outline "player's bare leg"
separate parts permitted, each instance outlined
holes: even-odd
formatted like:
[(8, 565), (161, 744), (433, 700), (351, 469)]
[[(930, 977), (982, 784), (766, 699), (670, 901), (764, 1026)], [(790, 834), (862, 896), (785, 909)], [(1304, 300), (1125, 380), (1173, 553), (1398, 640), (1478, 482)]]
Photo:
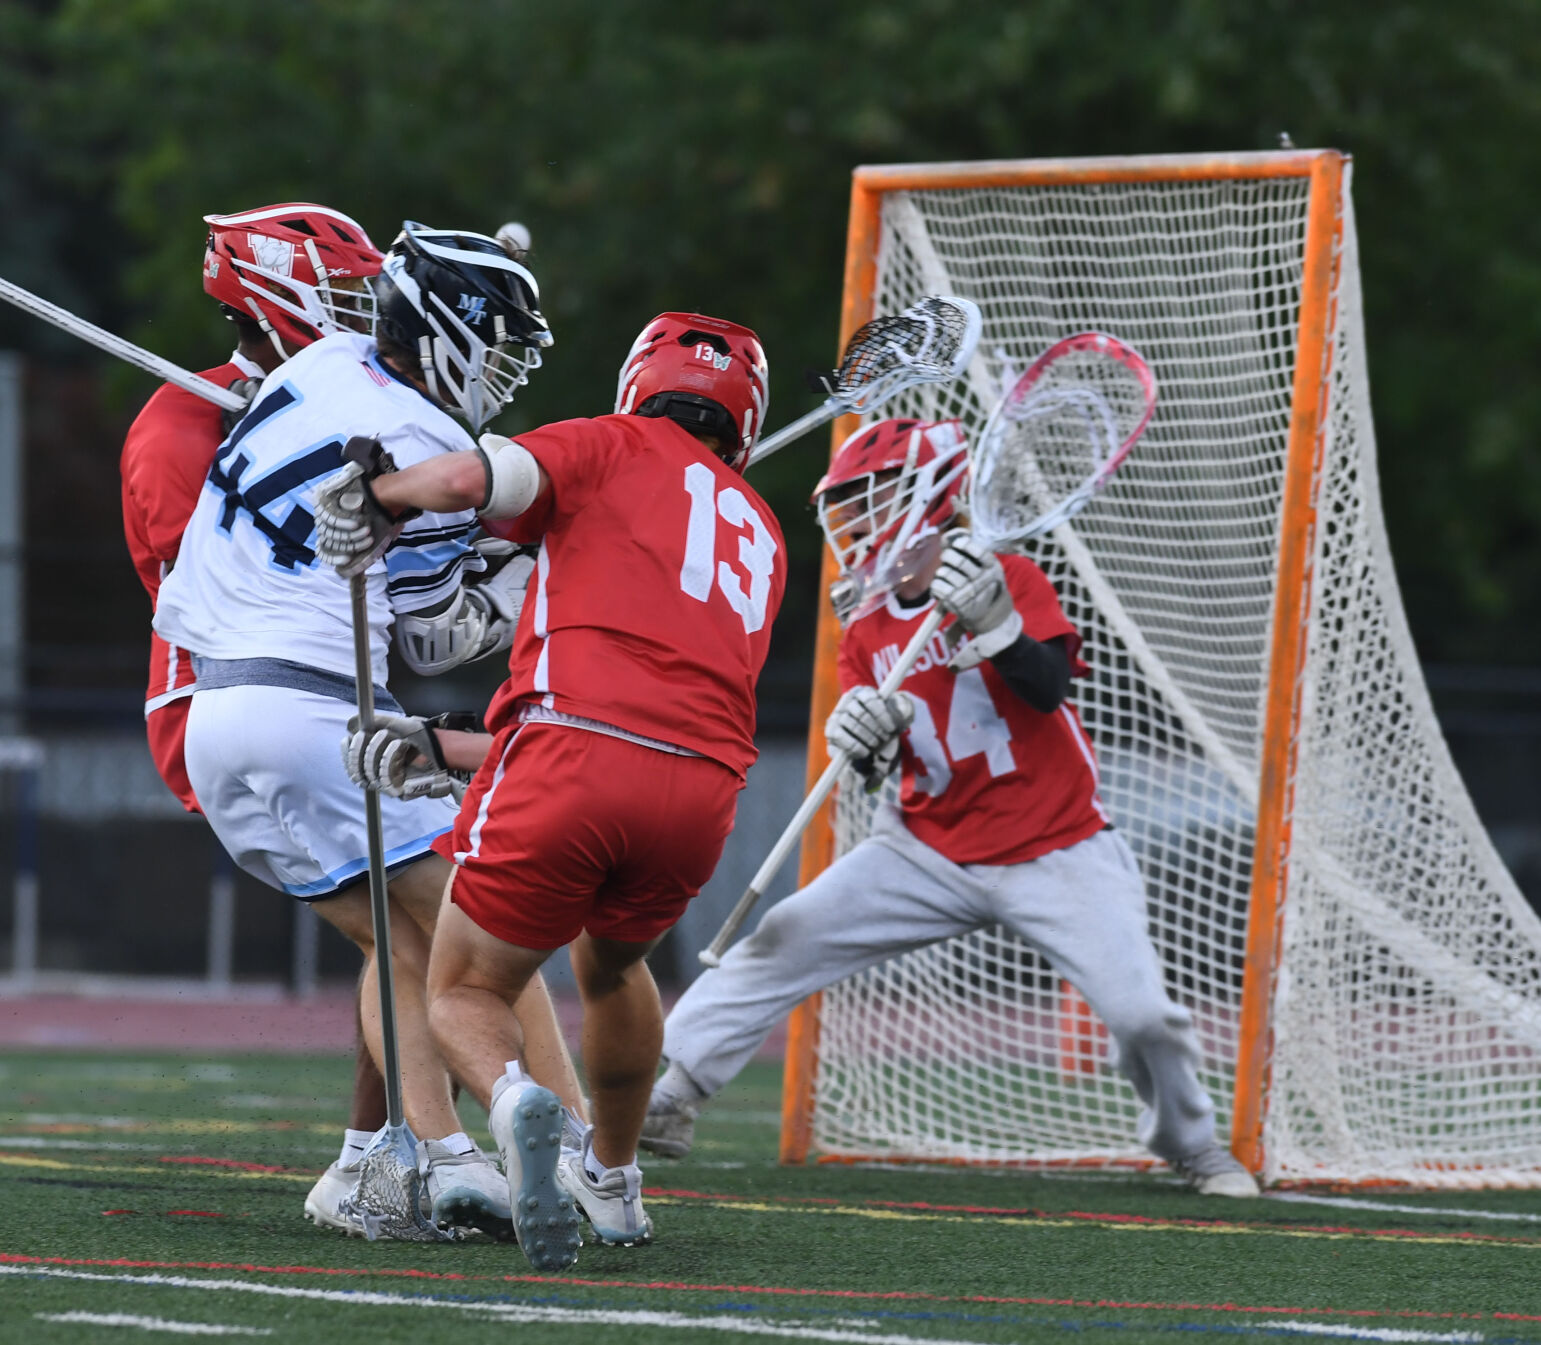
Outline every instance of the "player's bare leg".
[(431, 1025), (454, 1073), (489, 1110), (489, 1129), (504, 1159), (510, 1207), (520, 1248), (536, 1269), (557, 1270), (574, 1264), (580, 1243), (577, 1211), (556, 1175), (561, 1154), (562, 1104), (555, 1093), (526, 1076), (519, 1062), (523, 1036), (514, 1010), (550, 952), (518, 948), (481, 929), (458, 907), (446, 902), (435, 935), (428, 979)]
[[(389, 904), (396, 1003), (397, 1031), (404, 1111), (407, 1122), (420, 1138), (443, 1138), (461, 1129), (450, 1098), (449, 1076), (428, 1027), (424, 988), (428, 957), (428, 941), (418, 924), (393, 899)], [(317, 913), (355, 942), (368, 957), (359, 1001), (365, 1036), (377, 1062), (382, 1050), (378, 986), (375, 972), (373, 936), (367, 892), (357, 885), (333, 897), (313, 903)]]
[[(369, 1048), (364, 1032), (360, 1001), (355, 1000), (356, 1022), (355, 1074), (350, 1109), (349, 1129), (355, 1132), (372, 1134), (387, 1123), (383, 1078)], [(364, 987), (364, 969), (361, 968), (358, 985), (360, 995)]]
[[(573, 1060), (563, 1035), (549, 991), (538, 969), (547, 954), (541, 954), (534, 969), (509, 1001), (515, 1021), (515, 1047), (509, 1054), (497, 1056), (493, 1077), (502, 1071), (505, 1061), (520, 1059), (525, 1074), (537, 1083), (552, 1090), (580, 1124), (587, 1122), (588, 1112)], [(442, 867), (440, 912), (457, 913), (448, 896), (455, 872), (453, 866), (433, 856)], [(447, 1060), (453, 1077), (473, 1092), (485, 1107), (488, 1098), (457, 1068), (453, 1060)], [(427, 866), (426, 860), (408, 872)]]
[(583, 933), (571, 946), (572, 962), (584, 1008), (582, 1053), (591, 1094), (594, 1119), (592, 1151), (604, 1167), (622, 1167), (635, 1162), (637, 1145), (662, 1047), (663, 1017), (657, 987), (644, 960), (657, 941), (640, 944), (594, 939)]
[(458, 906), (445, 902), (433, 944), (428, 976), (429, 1020), (447, 1066), (480, 1103), (490, 1108), (493, 1088), (504, 1073), (507, 1062), (522, 1060), (525, 1040), (514, 1006), (525, 1004), (525, 994), (550, 952), (516, 948), (481, 929)]

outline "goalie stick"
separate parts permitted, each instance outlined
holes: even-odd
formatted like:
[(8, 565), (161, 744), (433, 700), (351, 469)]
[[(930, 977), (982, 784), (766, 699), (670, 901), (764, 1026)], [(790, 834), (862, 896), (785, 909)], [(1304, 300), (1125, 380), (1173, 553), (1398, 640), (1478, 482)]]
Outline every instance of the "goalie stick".
[(242, 412), (247, 404), (245, 399), (223, 388), (87, 321), (9, 281), (0, 278), (0, 296), (14, 305), (131, 364), (229, 411)]
[(899, 393), (921, 384), (953, 381), (967, 366), (979, 339), (983, 319), (976, 304), (964, 298), (927, 296), (896, 315), (872, 319), (851, 336), (833, 379), (834, 387), (821, 405), (756, 445), (746, 465), (750, 467), (817, 427), (845, 414), (866, 414)]
[[(1085, 332), (1062, 339), (1041, 354), (994, 407), (970, 454), (967, 505), (971, 533), (993, 550), (1017, 545), (1060, 526), (1084, 509), (1113, 477), (1150, 422), (1156, 402), (1156, 383), (1147, 363), (1131, 346), (1105, 333)], [(710, 944), (697, 955), (704, 966), (718, 967), (725, 951), (852, 759), (846, 753), (836, 752)], [(937, 605), (923, 621), (877, 689), (885, 699), (896, 693), (946, 618)]]

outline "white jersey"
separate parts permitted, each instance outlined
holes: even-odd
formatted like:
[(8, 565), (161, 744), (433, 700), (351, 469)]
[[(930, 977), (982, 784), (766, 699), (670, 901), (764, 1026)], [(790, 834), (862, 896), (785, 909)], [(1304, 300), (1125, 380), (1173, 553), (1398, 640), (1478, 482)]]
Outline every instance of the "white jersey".
[[(401, 469), (444, 453), (474, 449), (472, 439), (455, 420), (382, 365), (371, 337), (341, 332), (308, 346), (269, 376), (252, 406), (219, 449), (181, 544), (177, 562), (162, 586), (153, 627), (164, 639), (207, 659), (281, 659), (349, 677), (354, 673), (349, 582), (315, 556), (313, 510), (317, 486), (343, 466), (342, 447), (354, 434), (378, 438)], [(483, 562), (465, 540), (477, 522), (470, 510), (451, 514), (426, 513), (411, 521), (387, 553), (367, 571), (374, 682), (384, 685), (392, 615), (427, 610), (443, 603)]]

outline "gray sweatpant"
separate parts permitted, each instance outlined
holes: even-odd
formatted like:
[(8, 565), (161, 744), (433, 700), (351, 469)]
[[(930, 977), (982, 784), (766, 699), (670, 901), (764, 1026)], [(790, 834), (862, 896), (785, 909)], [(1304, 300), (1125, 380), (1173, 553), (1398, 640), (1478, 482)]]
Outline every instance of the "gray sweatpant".
[(1018, 865), (955, 865), (912, 835), (893, 814), (882, 814), (874, 832), (803, 889), (770, 909), (753, 935), (730, 948), (718, 969), (707, 971), (687, 990), (665, 1022), (664, 1053), (710, 1095), (736, 1076), (774, 1026), (806, 996), (894, 956), (998, 922), (1037, 949), (1084, 997), (1117, 1042), (1119, 1065), (1144, 1105), (1138, 1137), (1157, 1157), (1168, 1160), (1190, 1156), (1214, 1140), (1213, 1103), (1196, 1077), (1197, 1045), (1189, 1014), (1166, 995), (1160, 965), (1148, 932), (1144, 887), (1133, 855), (1119, 834), (1108, 830), (1067, 848)]

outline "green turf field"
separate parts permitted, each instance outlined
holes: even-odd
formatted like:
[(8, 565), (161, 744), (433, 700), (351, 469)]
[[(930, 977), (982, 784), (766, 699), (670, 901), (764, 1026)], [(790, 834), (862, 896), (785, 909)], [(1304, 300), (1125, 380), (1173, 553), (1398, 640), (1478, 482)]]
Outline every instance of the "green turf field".
[(1090, 1336), (1131, 1343), (1172, 1339), (1173, 1333), (1414, 1341), (1541, 1341), (1541, 1200), (1531, 1193), (1318, 1195), (1337, 1202), (1202, 1200), (1160, 1176), (1032, 1176), (960, 1171), (779, 1167), (775, 1161), (778, 1070), (756, 1065), (705, 1116), (690, 1160), (646, 1164), (647, 1197), (659, 1240), (646, 1249), (585, 1248), (568, 1274), (534, 1275), (513, 1246), (369, 1244), (318, 1231), (300, 1217), (303, 1194), (339, 1144), (351, 1064), (338, 1058), (199, 1058), (0, 1055), (0, 1180), (6, 1218), (0, 1238), (0, 1341), (67, 1342), (221, 1336), (370, 1344), (389, 1341), (635, 1341), (784, 1339), (847, 1342), (1003, 1342)]

